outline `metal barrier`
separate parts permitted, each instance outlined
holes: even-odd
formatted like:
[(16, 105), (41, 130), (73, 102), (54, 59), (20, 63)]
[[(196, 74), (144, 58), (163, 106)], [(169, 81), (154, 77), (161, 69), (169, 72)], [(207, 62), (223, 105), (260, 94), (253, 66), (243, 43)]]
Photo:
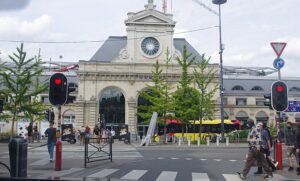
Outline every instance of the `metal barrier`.
[(88, 163), (100, 161), (105, 160), (110, 160), (112, 163), (112, 145), (113, 139), (112, 137), (106, 138), (92, 138), (86, 137), (85, 139), (85, 143), (84, 162), (84, 167), (86, 168)]

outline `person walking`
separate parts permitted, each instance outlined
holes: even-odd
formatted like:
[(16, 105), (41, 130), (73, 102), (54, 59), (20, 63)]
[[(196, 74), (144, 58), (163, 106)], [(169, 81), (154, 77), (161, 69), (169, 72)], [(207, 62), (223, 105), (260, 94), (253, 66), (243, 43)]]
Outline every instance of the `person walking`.
[[(296, 150), (296, 131), (292, 129), (292, 125), (291, 122), (287, 122), (287, 126), (286, 139), (287, 152), (287, 156), (289, 164), (288, 172), (289, 171), (293, 171), (294, 169), (292, 161), (292, 155), (294, 155), (296, 159), (297, 160), (298, 160)], [(299, 166), (297, 162), (298, 167), (297, 170), (297, 171), (299, 170)]]
[[(298, 121), (297, 125), (296, 138), (296, 150), (298, 165), (300, 165), (300, 124)], [(300, 171), (298, 168), (297, 171), (297, 175), (300, 175)]]
[(265, 157), (261, 150), (261, 134), (262, 128), (261, 130), (260, 125), (257, 125), (257, 127), (254, 126), (254, 121), (251, 119), (249, 119), (247, 124), (250, 128), (247, 139), (249, 144), (249, 149), (247, 159), (242, 172), (237, 172), (237, 173), (241, 179), (246, 179), (248, 174), (250, 170), (252, 165), (254, 165), (255, 161), (259, 162), (264, 169), (267, 174), (264, 178), (272, 178), (273, 176), (271, 169), (269, 167)]
[(28, 143), (33, 143), (33, 137), (32, 139), (33, 133), (33, 123), (32, 120), (27, 128)]
[[(261, 149), (266, 158), (267, 161), (269, 165), (272, 169), (272, 171), (275, 171), (278, 163), (277, 161), (274, 165), (272, 159), (271, 160), (270, 155), (272, 148), (272, 141), (270, 133), (267, 127), (266, 123), (258, 123), (259, 126), (262, 131), (261, 134), (262, 140)], [(258, 165), (258, 170), (253, 174), (263, 174), (262, 167), (259, 162)]]
[(50, 158), (50, 162), (53, 162), (53, 157), (54, 147), (56, 143), (56, 128), (53, 128), (54, 123), (52, 122), (50, 122), (50, 124), (49, 128), (46, 129), (45, 134), (48, 138), (47, 140), (48, 150)]

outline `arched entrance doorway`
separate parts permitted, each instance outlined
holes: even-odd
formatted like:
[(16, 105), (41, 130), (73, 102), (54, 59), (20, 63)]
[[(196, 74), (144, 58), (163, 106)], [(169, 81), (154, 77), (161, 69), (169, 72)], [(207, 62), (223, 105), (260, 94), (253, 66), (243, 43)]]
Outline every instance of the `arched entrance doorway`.
[(239, 111), (236, 115), (236, 119), (239, 120), (240, 120), (242, 130), (243, 128), (244, 130), (247, 126), (247, 122), (249, 118), (248, 114), (247, 113), (243, 111)]
[(101, 93), (99, 103), (99, 112), (101, 121), (106, 127), (106, 128), (110, 130), (113, 129), (115, 130), (116, 136), (118, 139), (120, 131), (119, 133), (120, 128), (125, 126), (125, 98), (123, 94), (119, 88), (114, 87), (110, 87), (108, 88), (107, 88)]
[(267, 115), (264, 111), (261, 111), (257, 113), (255, 117), (256, 118), (256, 122), (261, 122), (267, 125), (268, 125), (268, 121), (269, 117)]

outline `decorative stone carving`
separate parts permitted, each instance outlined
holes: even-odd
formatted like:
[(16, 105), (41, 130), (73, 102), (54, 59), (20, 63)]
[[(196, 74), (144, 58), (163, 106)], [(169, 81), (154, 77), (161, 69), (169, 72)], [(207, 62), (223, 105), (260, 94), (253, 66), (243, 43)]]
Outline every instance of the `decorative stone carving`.
[(120, 52), (120, 59), (128, 59), (129, 57), (129, 51), (128, 53), (127, 49), (122, 49)]

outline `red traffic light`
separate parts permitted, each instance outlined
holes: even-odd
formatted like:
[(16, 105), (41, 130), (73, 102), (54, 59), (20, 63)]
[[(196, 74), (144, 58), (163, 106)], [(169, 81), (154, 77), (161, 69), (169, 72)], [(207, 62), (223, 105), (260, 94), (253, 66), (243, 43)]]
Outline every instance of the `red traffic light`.
[(54, 79), (55, 86), (56, 85), (60, 85), (62, 82), (63, 81), (59, 78), (58, 78)]
[(284, 91), (284, 87), (281, 85), (277, 85), (276, 89), (278, 93), (279, 92), (283, 92)]

